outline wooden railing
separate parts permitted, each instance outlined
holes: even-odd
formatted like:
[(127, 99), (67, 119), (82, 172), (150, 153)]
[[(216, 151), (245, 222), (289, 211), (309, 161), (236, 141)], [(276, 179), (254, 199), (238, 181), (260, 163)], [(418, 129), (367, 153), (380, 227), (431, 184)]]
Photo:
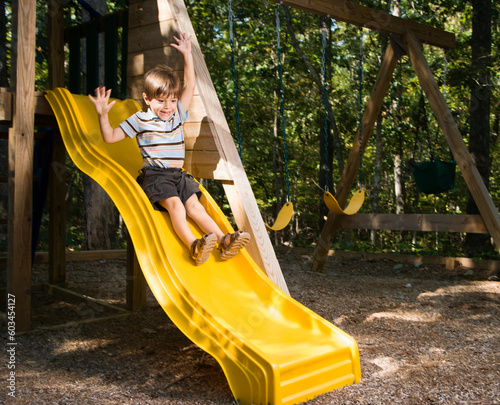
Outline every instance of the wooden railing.
[[(69, 52), (67, 83), (67, 88), (74, 94), (91, 94), (97, 86), (103, 85), (112, 90), (111, 96), (123, 99), (126, 98), (127, 88), (127, 57), (128, 41), (127, 37), (128, 29), (128, 11), (125, 10), (89, 21), (76, 26), (65, 29), (65, 42)], [(103, 48), (104, 61), (100, 61), (99, 34), (103, 34), (104, 50)], [(104, 66), (104, 82), (100, 81), (100, 62), (104, 62), (101, 66)], [(82, 61), (83, 51), (85, 51), (85, 66), (82, 67)], [(84, 39), (86, 45), (83, 47)]]

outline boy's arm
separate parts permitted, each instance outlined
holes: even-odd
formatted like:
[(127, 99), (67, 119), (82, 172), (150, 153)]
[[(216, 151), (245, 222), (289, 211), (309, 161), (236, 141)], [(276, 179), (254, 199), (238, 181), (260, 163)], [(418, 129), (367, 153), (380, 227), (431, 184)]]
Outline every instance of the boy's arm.
[(179, 99), (183, 110), (187, 111), (191, 103), (195, 91), (196, 81), (193, 58), (191, 50), (191, 37), (186, 37), (186, 34), (180, 33), (180, 38), (174, 37), (178, 44), (172, 44), (170, 45), (179, 50), (183, 54), (184, 62), (184, 87), (181, 95)]
[(100, 87), (95, 90), (96, 94), (96, 98), (93, 98), (90, 94), (89, 97), (95, 107), (99, 117), (99, 121), (101, 132), (103, 139), (106, 143), (114, 143), (122, 140), (126, 138), (126, 134), (121, 127), (113, 128), (109, 121), (108, 114), (116, 100), (109, 103), (109, 99), (111, 90), (110, 89), (106, 91), (105, 87)]

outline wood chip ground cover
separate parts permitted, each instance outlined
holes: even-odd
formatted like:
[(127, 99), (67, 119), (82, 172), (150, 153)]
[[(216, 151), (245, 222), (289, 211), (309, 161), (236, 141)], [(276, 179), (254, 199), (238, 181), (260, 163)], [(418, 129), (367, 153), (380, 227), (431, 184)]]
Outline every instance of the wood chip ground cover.
[[(362, 382), (308, 400), (307, 405), (333, 404), (500, 404), (500, 284), (496, 275), (487, 271), (463, 269), (446, 270), (443, 266), (403, 264), (391, 262), (330, 258), (323, 273), (308, 272), (310, 257), (291, 252), (278, 254), (291, 296), (353, 336), (359, 344), (362, 372)], [(0, 403), (35, 404), (214, 404), (223, 405), (235, 403), (222, 370), (216, 361), (196, 347), (175, 327), (149, 292), (147, 309), (126, 316), (93, 323), (90, 319), (115, 315), (114, 311), (92, 303), (66, 302), (41, 292), (33, 294), (33, 330), (17, 337), (16, 366), (16, 401), (7, 396), (7, 367), (0, 368)], [(66, 288), (117, 305), (124, 305), (126, 280), (124, 259), (92, 262), (68, 262)], [(33, 283), (46, 282), (47, 265), (36, 265), (33, 272)], [(7, 335), (2, 324), (2, 344), (5, 349)], [(50, 329), (61, 324), (68, 325), (60, 329)]]

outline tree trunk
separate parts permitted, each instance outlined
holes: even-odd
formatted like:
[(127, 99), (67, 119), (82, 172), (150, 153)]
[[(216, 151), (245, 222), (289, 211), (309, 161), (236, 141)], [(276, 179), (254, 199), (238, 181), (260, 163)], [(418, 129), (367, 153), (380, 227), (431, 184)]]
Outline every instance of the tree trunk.
[[(375, 134), (375, 162), (371, 205), (373, 213), (377, 213), (379, 208), (380, 193), (382, 173), (383, 146), (382, 137), (382, 131), (383, 117), (382, 113), (379, 113), (376, 123)], [(387, 34), (382, 36), (381, 54), (382, 58), (386, 51), (388, 44), (388, 38)], [(375, 246), (377, 243), (377, 231), (373, 229), (370, 233), (371, 244)], [(390, 12), (391, 3), (389, 0), (386, 6), (386, 11)]]
[[(489, 188), (490, 164), (490, 136), (491, 80), (490, 70), (491, 66), (491, 47), (492, 43), (491, 20), (491, 0), (473, 0), (472, 33), (471, 43), (472, 63), (470, 118), (469, 150), (474, 157), (478, 170), (482, 177), (487, 188)], [(488, 236), (480, 234), (466, 234), (465, 247), (470, 255), (482, 251), (490, 245)], [(470, 214), (478, 214), (479, 211), (472, 196), (469, 194), (466, 212)]]
[(104, 249), (105, 250), (113, 248), (115, 236), (117, 228), (117, 223), (114, 205), (105, 191), (94, 181), (89, 177), (84, 175), (83, 181), (84, 187), (85, 227), (85, 249), (89, 250), (98, 249)]
[[(376, 151), (375, 152), (375, 163), (373, 183), (372, 196), (372, 200), (371, 204), (373, 214), (378, 212), (379, 197), (381, 181), (382, 165), (383, 152), (382, 135), (382, 123), (383, 119), (382, 114), (379, 114), (376, 125), (375, 136)], [(377, 241), (377, 231), (372, 229), (371, 234), (371, 241), (372, 245), (376, 245)]]
[(396, 203), (396, 214), (404, 214), (404, 196), (403, 192), (402, 169), (402, 155), (398, 152), (394, 157), (394, 184)]
[[(404, 151), (401, 132), (397, 140), (397, 149), (394, 154), (394, 188), (395, 196), (396, 214), (404, 214), (405, 209), (405, 190), (403, 178), (403, 169)], [(393, 115), (396, 119), (399, 126), (402, 121), (401, 114), (402, 109), (403, 89), (402, 84), (401, 71), (398, 70), (399, 77), (397, 81), (398, 83), (395, 89), (395, 98), (392, 105), (393, 111)], [(393, 16), (401, 17), (400, 1), (395, 1), (390, 4)], [(404, 237), (404, 232), (401, 232), (401, 241)]]

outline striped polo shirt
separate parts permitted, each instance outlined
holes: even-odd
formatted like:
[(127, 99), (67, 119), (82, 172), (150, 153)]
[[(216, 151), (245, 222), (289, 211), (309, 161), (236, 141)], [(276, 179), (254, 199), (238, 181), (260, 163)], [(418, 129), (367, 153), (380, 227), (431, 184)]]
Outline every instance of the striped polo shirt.
[(135, 138), (140, 149), (143, 160), (143, 166), (149, 166), (165, 168), (170, 167), (182, 167), (184, 163), (185, 153), (185, 147), (183, 129), (183, 122), (187, 120), (188, 114), (183, 111), (180, 103), (178, 103), (177, 109), (171, 117), (166, 121), (161, 120), (149, 108), (147, 112), (141, 111), (134, 114), (119, 125), (130, 138)]

